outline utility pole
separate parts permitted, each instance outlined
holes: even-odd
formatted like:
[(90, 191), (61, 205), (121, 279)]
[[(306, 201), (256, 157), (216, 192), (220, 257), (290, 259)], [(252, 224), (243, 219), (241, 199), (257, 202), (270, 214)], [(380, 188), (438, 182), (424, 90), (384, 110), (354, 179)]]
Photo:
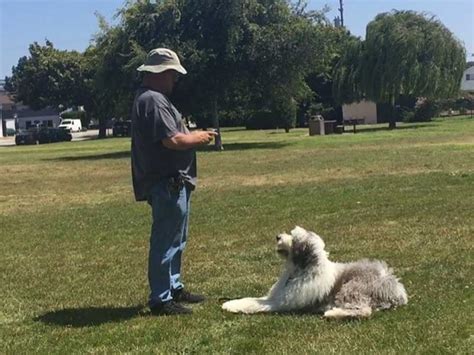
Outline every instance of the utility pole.
[(339, 0), (339, 2), (340, 6), (338, 10), (339, 10), (340, 14), (340, 23), (341, 27), (344, 27), (344, 23), (343, 10), (343, 0)]

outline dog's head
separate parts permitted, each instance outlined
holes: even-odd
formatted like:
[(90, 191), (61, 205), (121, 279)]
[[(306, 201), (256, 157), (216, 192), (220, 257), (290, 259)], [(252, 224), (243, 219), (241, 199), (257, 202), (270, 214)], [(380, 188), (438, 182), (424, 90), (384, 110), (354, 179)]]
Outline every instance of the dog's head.
[(291, 234), (284, 233), (277, 235), (276, 239), (277, 241), (277, 245), (276, 249), (278, 254), (292, 262), (296, 267), (305, 268), (311, 265), (317, 265), (320, 260), (327, 258), (327, 254), (324, 249), (325, 245), (322, 239), (316, 233), (307, 231), (303, 228), (296, 226), (291, 232)]

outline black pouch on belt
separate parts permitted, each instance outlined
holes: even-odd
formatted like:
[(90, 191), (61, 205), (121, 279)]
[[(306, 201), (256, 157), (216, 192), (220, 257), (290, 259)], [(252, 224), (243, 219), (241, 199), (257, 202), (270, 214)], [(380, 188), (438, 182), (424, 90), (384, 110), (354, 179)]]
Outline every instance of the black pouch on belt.
[(185, 182), (184, 178), (180, 175), (176, 175), (178, 176), (170, 177), (168, 180), (168, 186), (169, 190), (174, 192), (178, 192), (185, 186)]

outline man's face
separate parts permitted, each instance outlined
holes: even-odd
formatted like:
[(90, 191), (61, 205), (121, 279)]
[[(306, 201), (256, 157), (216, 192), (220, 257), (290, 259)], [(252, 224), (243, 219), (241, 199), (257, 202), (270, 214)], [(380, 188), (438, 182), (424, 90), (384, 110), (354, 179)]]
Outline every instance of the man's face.
[(166, 71), (159, 73), (153, 74), (149, 74), (152, 81), (153, 83), (154, 81), (154, 86), (159, 88), (161, 92), (167, 95), (171, 94), (174, 88), (175, 82), (176, 82), (178, 77), (178, 73), (176, 71), (172, 70), (166, 70)]
[(168, 95), (172, 93), (173, 89), (178, 78), (178, 74), (176, 71), (172, 70), (168, 70), (164, 72), (163, 73), (163, 78), (165, 85), (166, 90)]

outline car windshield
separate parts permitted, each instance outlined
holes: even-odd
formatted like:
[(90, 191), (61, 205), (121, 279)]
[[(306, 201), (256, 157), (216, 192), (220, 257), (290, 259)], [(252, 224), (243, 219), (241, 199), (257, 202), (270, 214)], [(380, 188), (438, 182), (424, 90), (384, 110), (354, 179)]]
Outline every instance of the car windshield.
[(66, 125), (71, 124), (71, 121), (69, 120), (65, 120), (67, 121), (63, 121), (62, 120), (61, 125)]

